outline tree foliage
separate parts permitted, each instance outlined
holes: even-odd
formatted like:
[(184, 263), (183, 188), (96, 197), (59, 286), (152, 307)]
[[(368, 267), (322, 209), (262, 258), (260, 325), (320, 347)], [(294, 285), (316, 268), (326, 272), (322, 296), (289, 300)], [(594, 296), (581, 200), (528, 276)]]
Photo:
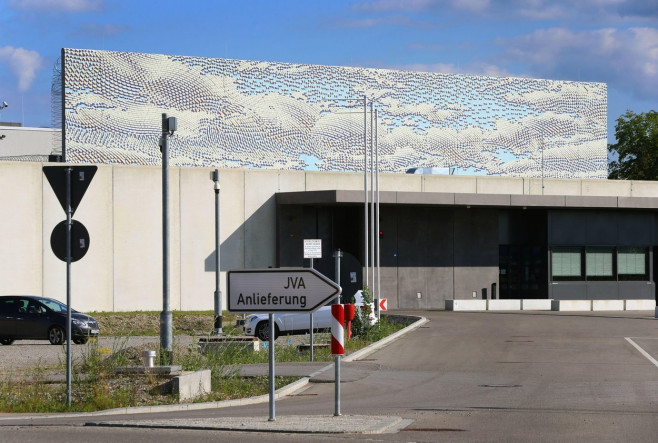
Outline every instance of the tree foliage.
[(647, 180), (658, 180), (658, 112), (654, 111), (638, 114), (628, 111), (618, 119), (615, 128), (617, 143), (608, 145), (608, 152), (617, 154), (618, 158), (609, 164), (609, 179)]

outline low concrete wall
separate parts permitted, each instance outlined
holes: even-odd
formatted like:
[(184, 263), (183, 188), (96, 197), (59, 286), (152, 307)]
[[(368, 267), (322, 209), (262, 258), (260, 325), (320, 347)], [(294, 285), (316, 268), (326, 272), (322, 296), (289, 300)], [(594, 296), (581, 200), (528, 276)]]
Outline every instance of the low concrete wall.
[(592, 311), (592, 300), (552, 300), (552, 311)]
[(654, 300), (563, 300), (541, 299), (496, 299), (494, 300), (446, 300), (445, 305), (445, 309), (449, 311), (507, 311), (530, 310), (575, 311), (613, 311), (636, 310), (652, 310), (657, 309)]
[(487, 311), (487, 300), (446, 300), (445, 309), (451, 311)]
[(487, 309), (491, 311), (502, 311), (517, 310), (521, 310), (521, 299), (493, 299), (488, 301)]
[(625, 300), (625, 310), (652, 310), (656, 309), (656, 302), (653, 300)]
[(552, 300), (552, 311), (613, 311), (636, 310), (653, 310), (656, 306), (654, 300)]
[(521, 302), (521, 310), (535, 310), (550, 311), (552, 308), (552, 299), (522, 299)]
[(624, 310), (624, 300), (592, 300), (592, 311), (620, 311)]

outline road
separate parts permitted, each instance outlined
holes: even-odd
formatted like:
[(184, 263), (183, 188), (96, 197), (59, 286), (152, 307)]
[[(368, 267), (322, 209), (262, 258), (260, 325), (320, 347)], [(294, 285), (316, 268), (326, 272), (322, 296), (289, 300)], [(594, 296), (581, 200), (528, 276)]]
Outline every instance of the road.
[[(244, 441), (319, 441), (344, 440), (476, 442), (480, 441), (641, 442), (658, 442), (658, 357), (658, 322), (650, 312), (564, 313), (549, 312), (475, 313), (433, 311), (415, 313), (431, 320), (420, 328), (361, 360), (345, 364), (346, 369), (360, 375), (341, 385), (341, 412), (346, 416), (401, 417), (407, 426), (392, 433), (372, 434), (322, 434), (254, 433), (209, 430), (116, 428), (81, 426), (91, 423), (153, 420), (153, 424), (201, 421), (220, 423), (230, 417), (251, 417), (255, 420), (267, 420), (268, 403), (241, 407), (160, 413), (85, 417), (32, 418), (28, 420), (0, 415), (5, 442), (21, 442), (43, 440), (112, 442), (123, 437), (127, 440), (168, 442), (240, 439)], [(314, 416), (325, 421), (334, 412), (334, 385), (330, 383), (311, 383), (308, 388), (275, 403), (277, 420), (297, 416)]]

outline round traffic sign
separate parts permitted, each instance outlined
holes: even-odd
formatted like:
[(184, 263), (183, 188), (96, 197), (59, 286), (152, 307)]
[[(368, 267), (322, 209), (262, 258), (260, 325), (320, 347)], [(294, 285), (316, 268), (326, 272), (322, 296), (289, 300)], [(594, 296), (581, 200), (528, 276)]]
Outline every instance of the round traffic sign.
[[(87, 252), (90, 242), (89, 233), (83, 224), (75, 220), (72, 220), (71, 231), (71, 262), (79, 261)], [(67, 261), (67, 247), (66, 243), (67, 237), (67, 221), (63, 220), (53, 229), (50, 240), (52, 250), (56, 257), (63, 261)]]

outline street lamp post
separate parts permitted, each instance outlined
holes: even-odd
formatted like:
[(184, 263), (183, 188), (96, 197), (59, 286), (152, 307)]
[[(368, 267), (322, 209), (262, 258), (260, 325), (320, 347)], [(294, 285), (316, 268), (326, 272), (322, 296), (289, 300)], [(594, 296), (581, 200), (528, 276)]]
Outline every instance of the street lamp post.
[(163, 310), (160, 316), (160, 341), (161, 353), (160, 358), (161, 364), (168, 365), (172, 364), (173, 353), (172, 348), (173, 336), (172, 313), (170, 309), (169, 247), (169, 182), (168, 159), (168, 150), (169, 138), (177, 129), (177, 119), (174, 117), (168, 117), (166, 113), (162, 113), (162, 132), (160, 140), (160, 145), (162, 153), (162, 194), (163, 198), (162, 202), (163, 220)]
[(215, 287), (214, 300), (214, 333), (217, 335), (223, 335), (222, 324), (222, 296), (220, 284), (220, 249), (221, 245), (220, 234), (220, 194), (219, 169), (215, 169), (212, 174), (212, 178), (214, 182), (215, 202), (215, 244), (216, 249), (215, 253), (216, 263)]

